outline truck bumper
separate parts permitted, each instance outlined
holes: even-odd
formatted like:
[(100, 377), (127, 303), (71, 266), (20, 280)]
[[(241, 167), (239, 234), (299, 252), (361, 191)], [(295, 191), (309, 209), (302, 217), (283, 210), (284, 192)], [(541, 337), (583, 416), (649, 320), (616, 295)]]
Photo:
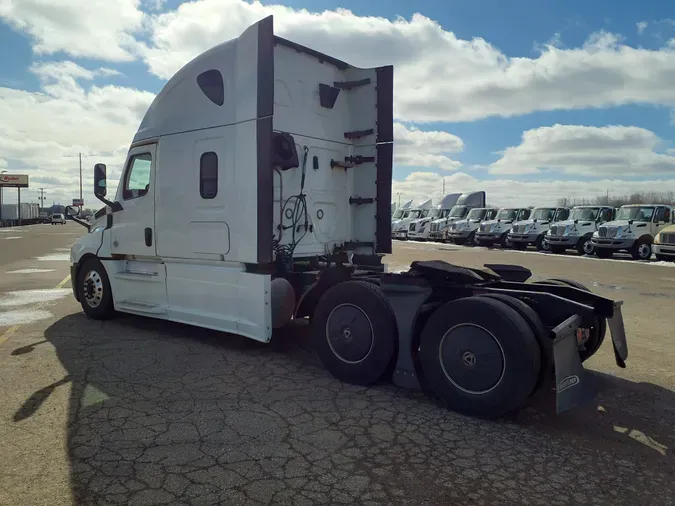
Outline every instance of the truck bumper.
[(409, 239), (418, 240), (426, 240), (429, 236), (429, 232), (425, 230), (426, 231), (409, 231), (408, 233), (408, 237)]
[(403, 240), (407, 239), (408, 232), (406, 231), (408, 230), (403, 230), (401, 231), (397, 231), (392, 233), (392, 237), (395, 239), (403, 239)]
[(457, 239), (468, 239), (468, 238), (472, 231), (470, 230), (450, 230), (447, 235), (448, 239), (454, 240)]
[(493, 243), (499, 241), (501, 237), (502, 233), (485, 233), (477, 232), (475, 236), (476, 242), (481, 243)]
[(529, 244), (531, 243), (535, 243), (538, 236), (537, 232), (532, 234), (509, 234), (509, 238), (512, 242), (525, 243)]
[(572, 248), (576, 246), (581, 236), (548, 236), (548, 241), (549, 245), (554, 246), (563, 246), (566, 248)]
[(666, 256), (675, 258), (675, 245), (671, 245), (653, 244), (652, 249), (654, 254)]
[(628, 239), (602, 238), (597, 238), (593, 237), (591, 240), (592, 245), (597, 248), (618, 250), (629, 249), (634, 245), (635, 239)]

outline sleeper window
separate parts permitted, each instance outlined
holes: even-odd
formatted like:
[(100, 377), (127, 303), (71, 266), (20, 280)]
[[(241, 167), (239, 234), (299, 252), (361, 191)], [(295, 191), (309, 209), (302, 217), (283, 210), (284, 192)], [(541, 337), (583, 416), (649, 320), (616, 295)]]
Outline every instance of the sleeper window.
[(200, 194), (203, 199), (211, 199), (215, 198), (218, 192), (218, 158), (216, 152), (206, 152), (201, 155), (200, 162)]
[(152, 159), (151, 153), (142, 153), (144, 154), (134, 155), (129, 162), (123, 193), (123, 199), (128, 200), (144, 196), (148, 191), (150, 182)]

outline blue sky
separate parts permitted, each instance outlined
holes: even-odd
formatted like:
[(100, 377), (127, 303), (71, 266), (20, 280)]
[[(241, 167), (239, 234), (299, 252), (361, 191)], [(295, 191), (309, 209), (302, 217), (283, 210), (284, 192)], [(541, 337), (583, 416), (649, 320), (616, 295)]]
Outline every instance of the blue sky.
[[(612, 105), (613, 99), (595, 101), (600, 107), (578, 106), (515, 107), (509, 114), (491, 114), (488, 96), (485, 115), (472, 111), (436, 117), (430, 122), (417, 120), (423, 112), (398, 119), (408, 128), (446, 132), (461, 139), (462, 149), (451, 154), (437, 145), (429, 157), (444, 155), (459, 168), (449, 169), (414, 161), (411, 156), (398, 156), (395, 170), (396, 188), (413, 196), (428, 191), (413, 181), (416, 173), (427, 172), (451, 179), (456, 184), (474, 185), (484, 181), (494, 185), (515, 181), (525, 183), (570, 182), (567, 192), (590, 181), (616, 179), (616, 192), (645, 189), (649, 181), (672, 182), (675, 163), (668, 150), (675, 148), (675, 127), (672, 98), (649, 92), (652, 76), (647, 74), (639, 99), (619, 100), (620, 105)], [(458, 1), (404, 0), (359, 2), (352, 0), (285, 0), (283, 5), (294, 10), (306, 9), (314, 13), (346, 8), (359, 17), (376, 16), (392, 20), (401, 15), (409, 24), (416, 12), (431, 19), (461, 42), (481, 38), (504, 57), (539, 61), (546, 44), (553, 44), (568, 56), (600, 32), (617, 37), (609, 51), (619, 54), (623, 47), (673, 53), (666, 45), (675, 35), (675, 9), (664, 1), (636, 2), (627, 0), (561, 1), (492, 0)], [(131, 92), (157, 93), (167, 78), (149, 63), (150, 59), (136, 52), (126, 62), (87, 50), (86, 30), (69, 20), (68, 12), (43, 0), (32, 0), (30, 8), (20, 5), (0, 13), (0, 47), (4, 48), (0, 86), (35, 97), (42, 92), (62, 100), (77, 102), (64, 73), (55, 74), (47, 65), (69, 62), (95, 73), (101, 67), (118, 71), (119, 75), (102, 74), (73, 77), (84, 101), (92, 90), (115, 86)], [(135, 20), (144, 15), (143, 26), (131, 33), (133, 41), (154, 49), (162, 42), (161, 13), (167, 13), (208, 28), (210, 11), (217, 17), (241, 2), (237, 0), (197, 0), (204, 8), (199, 15), (180, 8), (180, 0), (167, 0), (157, 10), (153, 0), (120, 0), (119, 13)], [(570, 157), (549, 153), (550, 145), (540, 144), (539, 129), (561, 125), (566, 128), (550, 131), (551, 135), (573, 138), (608, 134), (620, 149), (624, 138), (634, 139), (639, 150), (625, 153), (626, 170), (617, 172), (610, 163), (602, 170), (594, 171), (593, 164), (604, 161), (615, 151), (610, 147), (604, 157), (593, 147), (591, 159), (573, 159), (574, 169), (564, 166)], [(111, 45), (119, 36), (107, 22), (112, 12), (89, 12), (82, 19), (100, 23), (91, 28), (91, 36), (110, 37)], [(107, 149), (90, 147), (76, 138), (59, 140), (61, 152), (82, 149), (82, 143), (92, 153), (118, 151), (125, 141), (123, 134)], [(36, 168), (33, 158), (4, 152), (0, 141), (0, 164), (12, 170)], [(639, 133), (575, 130), (571, 127), (606, 127), (610, 126), (636, 127)], [(301, 32), (286, 12), (282, 21), (291, 33)], [(1, 129), (32, 134), (5, 119)], [(675, 76), (670, 60), (658, 71), (660, 76)], [(41, 23), (46, 23), (59, 37), (45, 38)], [(508, 90), (519, 84), (519, 78), (514, 78), (500, 100), (510, 102)], [(133, 118), (124, 126), (132, 136), (139, 119)], [(463, 77), (473, 78), (470, 66), (465, 74), (453, 77), (460, 87)], [(196, 43), (186, 42), (185, 55), (195, 53)], [(522, 141), (527, 131), (534, 133), (534, 144)], [(448, 52), (446, 64), (453, 67), (456, 53)], [(521, 171), (516, 167), (521, 161), (535, 168)], [(181, 49), (179, 40), (171, 40), (168, 47)], [(549, 92), (543, 89), (541, 97), (560, 94), (560, 90)], [(640, 60), (636, 60), (634, 72), (639, 80)], [(464, 101), (449, 91), (447, 100)], [(431, 143), (416, 144), (417, 154)], [(68, 191), (55, 184), (54, 195)], [(180, 64), (172, 62), (162, 68), (173, 69)], [(508, 148), (516, 148), (508, 158), (503, 155)], [(66, 40), (75, 32), (82, 40)], [(149, 95), (129, 99), (143, 102)], [(43, 72), (36, 72), (32, 65), (43, 66)], [(221, 42), (210, 35), (209, 44)], [(620, 94), (621, 83), (612, 83)], [(601, 89), (603, 83), (588, 83)], [(561, 79), (552, 71), (552, 80)], [(354, 60), (340, 53), (342, 59)], [(505, 166), (497, 170), (495, 163)], [(648, 22), (639, 29), (639, 22)], [(91, 111), (91, 104), (82, 106)], [(267, 6), (278, 3), (262, 2)]]

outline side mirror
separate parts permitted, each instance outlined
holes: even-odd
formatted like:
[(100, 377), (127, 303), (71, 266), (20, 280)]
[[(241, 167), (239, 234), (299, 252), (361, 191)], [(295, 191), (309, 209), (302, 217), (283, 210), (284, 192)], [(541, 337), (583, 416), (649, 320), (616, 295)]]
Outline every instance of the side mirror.
[(628, 221), (628, 224), (631, 225), (634, 223), (634, 219), (633, 221), (632, 219)]
[(72, 218), (77, 217), (78, 217), (80, 212), (79, 208), (71, 206), (66, 206), (65, 210), (67, 216)]
[(94, 193), (97, 198), (102, 198), (106, 197), (107, 193), (106, 164), (97, 163), (94, 167)]

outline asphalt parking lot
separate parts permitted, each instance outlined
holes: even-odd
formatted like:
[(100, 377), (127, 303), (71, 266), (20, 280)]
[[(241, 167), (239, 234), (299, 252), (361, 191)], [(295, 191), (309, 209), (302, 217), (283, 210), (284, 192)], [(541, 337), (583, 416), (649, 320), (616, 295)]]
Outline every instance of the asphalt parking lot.
[(599, 393), (594, 403), (556, 417), (551, 399), (544, 399), (514, 417), (496, 422), (472, 419), (449, 412), (423, 393), (403, 392), (386, 383), (368, 389), (341, 384), (321, 368), (301, 325), (282, 331), (267, 345), (194, 327), (129, 316), (103, 323), (86, 319), (71, 295), (67, 250), (84, 229), (71, 222), (65, 226), (44, 225), (0, 230), (0, 495), (0, 505), (105, 504), (571, 504), (673, 504), (675, 500), (675, 371), (675, 347), (671, 330), (675, 325), (675, 265), (650, 265), (618, 260), (611, 261), (427, 244), (396, 243), (394, 253), (387, 258), (391, 271), (403, 268), (413, 260), (437, 258), (460, 264), (520, 263), (532, 269), (538, 277), (567, 277), (581, 281), (599, 293), (623, 299), (629, 350), (627, 369), (616, 368), (609, 340), (587, 364)]

